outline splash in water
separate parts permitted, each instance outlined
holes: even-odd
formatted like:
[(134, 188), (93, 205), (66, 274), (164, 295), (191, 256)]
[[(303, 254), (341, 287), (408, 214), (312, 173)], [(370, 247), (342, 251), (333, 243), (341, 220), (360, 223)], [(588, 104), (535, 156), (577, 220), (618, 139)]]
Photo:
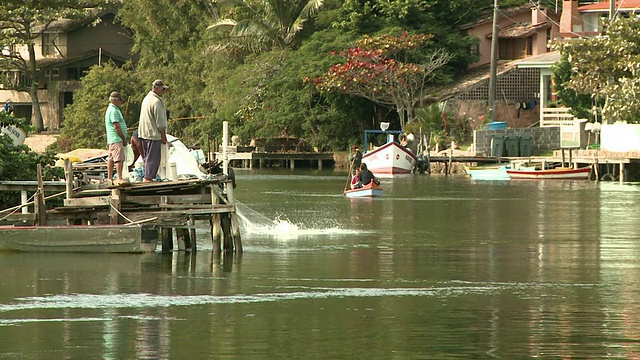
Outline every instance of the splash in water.
[(236, 201), (236, 212), (240, 220), (241, 226), (241, 231), (246, 234), (266, 235), (276, 237), (280, 239), (290, 239), (303, 236), (326, 235), (349, 235), (363, 232), (359, 230), (350, 230), (341, 228), (336, 224), (331, 225), (307, 224), (308, 225), (294, 223), (284, 214), (280, 214), (274, 219), (270, 219), (245, 205)]

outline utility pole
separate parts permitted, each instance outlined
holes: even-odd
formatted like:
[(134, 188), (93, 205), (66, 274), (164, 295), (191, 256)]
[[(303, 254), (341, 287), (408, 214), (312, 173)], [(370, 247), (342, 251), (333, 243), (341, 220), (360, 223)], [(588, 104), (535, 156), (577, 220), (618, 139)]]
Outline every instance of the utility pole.
[(493, 17), (491, 44), (491, 59), (490, 70), (489, 93), (489, 98), (488, 102), (489, 110), (489, 117), (490, 121), (495, 121), (495, 108), (497, 88), (497, 75), (498, 41), (499, 30), (498, 26), (499, 6), (499, 0), (494, 0)]
[(615, 0), (610, 0), (609, 3), (609, 19), (612, 23), (615, 18), (616, 14), (616, 4)]

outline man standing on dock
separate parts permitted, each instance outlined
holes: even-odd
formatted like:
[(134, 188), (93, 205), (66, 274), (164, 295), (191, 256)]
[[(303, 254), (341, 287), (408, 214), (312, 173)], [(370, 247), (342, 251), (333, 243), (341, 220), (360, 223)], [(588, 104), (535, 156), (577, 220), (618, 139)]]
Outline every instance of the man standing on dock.
[(155, 80), (152, 85), (152, 89), (145, 97), (142, 102), (140, 116), (139, 120), (138, 135), (141, 141), (143, 150), (143, 158), (145, 165), (145, 169), (144, 182), (151, 182), (156, 178), (160, 165), (163, 145), (167, 144), (166, 132), (167, 124), (167, 111), (163, 102), (162, 97), (169, 87), (161, 80)]
[[(109, 100), (110, 102), (105, 114), (105, 123), (107, 139), (109, 150), (107, 161), (107, 171), (109, 184), (119, 185), (125, 182), (122, 176), (125, 157), (125, 148), (127, 144), (127, 126), (119, 107), (123, 102), (121, 94), (114, 90), (110, 95)], [(113, 182), (113, 166), (115, 162), (117, 175), (117, 179)]]

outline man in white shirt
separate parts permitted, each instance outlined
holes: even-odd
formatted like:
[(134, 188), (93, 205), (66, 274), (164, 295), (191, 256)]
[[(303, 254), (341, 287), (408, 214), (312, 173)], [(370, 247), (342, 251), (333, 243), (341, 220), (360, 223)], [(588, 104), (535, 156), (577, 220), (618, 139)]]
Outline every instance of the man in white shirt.
[(145, 163), (145, 169), (144, 182), (152, 182), (156, 177), (159, 169), (161, 158), (161, 147), (167, 143), (166, 133), (167, 123), (167, 112), (163, 102), (162, 97), (169, 88), (162, 80), (155, 80), (152, 85), (152, 89), (145, 97), (142, 102), (138, 128), (138, 136), (141, 141), (143, 149), (143, 159)]

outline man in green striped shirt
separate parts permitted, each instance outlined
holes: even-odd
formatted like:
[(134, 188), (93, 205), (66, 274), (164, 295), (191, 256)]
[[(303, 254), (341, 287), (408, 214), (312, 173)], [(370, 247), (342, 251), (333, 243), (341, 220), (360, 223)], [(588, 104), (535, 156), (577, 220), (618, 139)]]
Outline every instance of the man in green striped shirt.
[[(122, 95), (115, 91), (110, 94), (108, 107), (105, 114), (105, 122), (107, 141), (109, 148), (109, 154), (107, 160), (107, 171), (109, 184), (119, 185), (125, 182), (122, 176), (125, 157), (125, 148), (127, 144), (127, 126), (119, 107), (123, 102)], [(116, 180), (112, 182), (113, 178), (113, 166), (115, 162), (116, 168)]]

